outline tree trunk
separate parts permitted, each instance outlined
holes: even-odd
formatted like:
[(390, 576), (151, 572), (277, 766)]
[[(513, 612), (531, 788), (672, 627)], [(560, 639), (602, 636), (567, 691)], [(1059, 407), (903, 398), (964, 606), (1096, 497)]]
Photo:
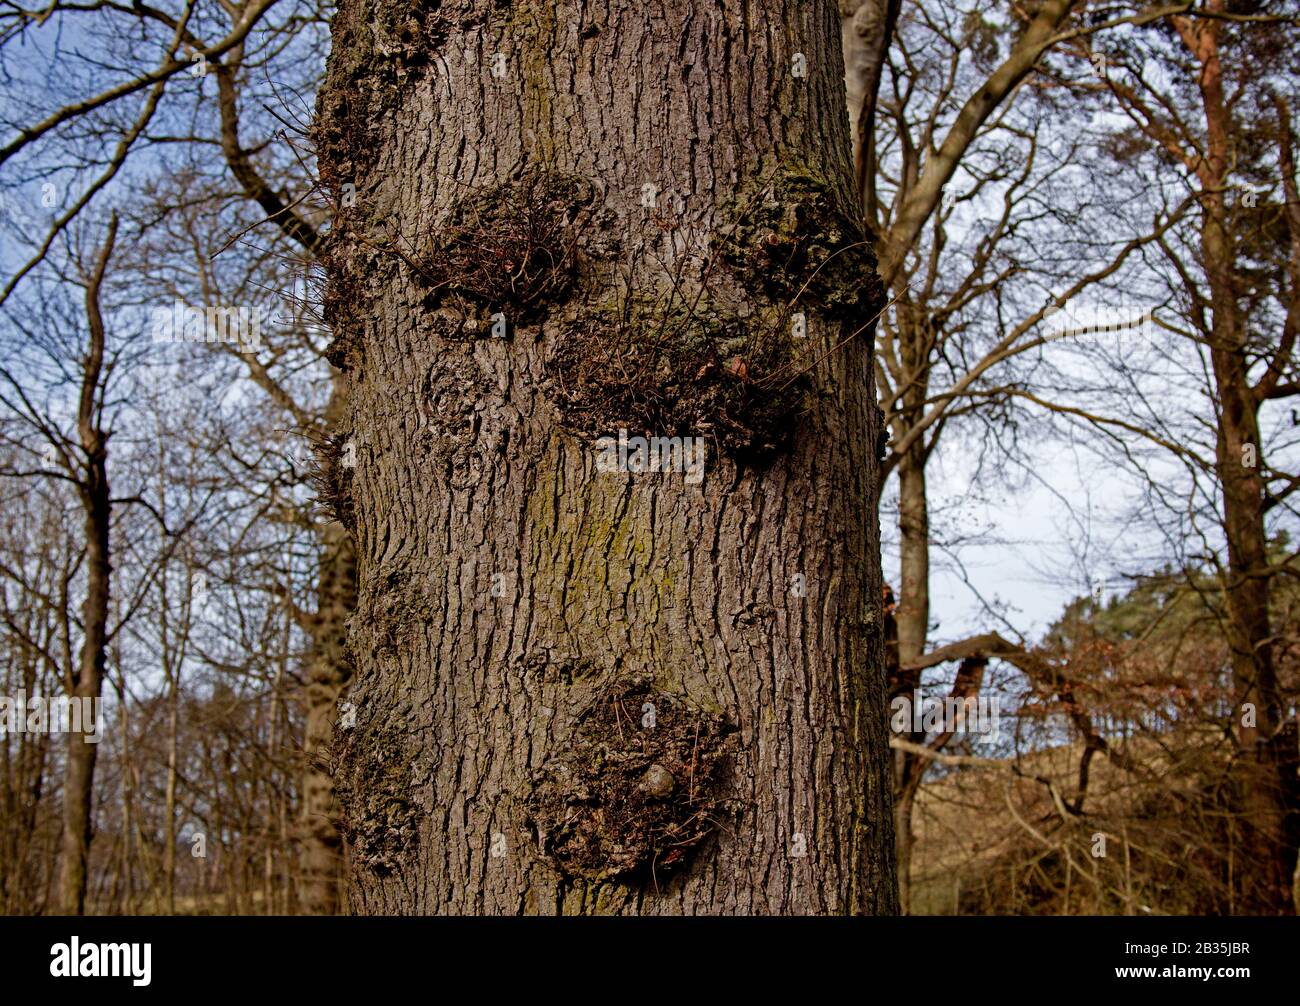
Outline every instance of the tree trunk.
[(179, 697), (176, 676), (168, 673), (168, 726), (167, 761), (164, 803), (164, 903), (166, 915), (175, 915), (175, 887), (177, 834), (176, 827), (176, 800), (178, 765)]
[(299, 826), (300, 910), (309, 915), (333, 915), (339, 911), (343, 875), (337, 803), (328, 755), (341, 695), (351, 679), (351, 667), (346, 651), (347, 620), (355, 604), (356, 588), (355, 555), (351, 538), (342, 525), (332, 520), (322, 531), (322, 552), (318, 568), (318, 602), (311, 626), (312, 644), (305, 708), (303, 788)]
[[(103, 682), (109, 604), (110, 570), (109, 531), (111, 511), (105, 461), (107, 451), (101, 446), (91, 459), (89, 484), (84, 494), (85, 513), (87, 594), (82, 609), (84, 632), (77, 675), (71, 695), (75, 701), (90, 700), (98, 706)], [(83, 915), (87, 881), (87, 863), (92, 832), (91, 808), (97, 745), (89, 742), (83, 732), (69, 731), (64, 787), (63, 830), (61, 842), (60, 901), (62, 914)]]
[(905, 914), (913, 914), (911, 872), (915, 842), (913, 818), (916, 797), (919, 791), (927, 764), (920, 756), (903, 751), (895, 751), (896, 783), (894, 795), (898, 879), (901, 911)]
[[(83, 638), (77, 669), (71, 681), (70, 696), (85, 709), (98, 708), (104, 675), (108, 629), (111, 569), (110, 558), (111, 502), (107, 469), (107, 434), (99, 425), (105, 345), (105, 329), (99, 301), (101, 285), (116, 237), (117, 221), (114, 214), (85, 297), (90, 338), (83, 364), (78, 416), (78, 432), (84, 457), (77, 485), (85, 532), (86, 595), (82, 607)], [(90, 845), (93, 825), (92, 802), (97, 743), (89, 743), (87, 733), (95, 733), (93, 722), (85, 732), (69, 730), (65, 776), (59, 883), (60, 910), (67, 915), (84, 915)]]
[(919, 439), (899, 460), (900, 595), (897, 615), (900, 662), (905, 665), (924, 656), (928, 636), (930, 552), (925, 445)]
[[(899, 659), (902, 666), (924, 655), (928, 632), (929, 606), (929, 539), (928, 506), (925, 476), (926, 451), (923, 439), (918, 439), (899, 460), (900, 593), (896, 615)], [(911, 860), (914, 846), (912, 816), (916, 796), (928, 764), (914, 753), (894, 751), (895, 768), (894, 809), (901, 910), (909, 913), (911, 894)], [(914, 703), (921, 678), (920, 672), (899, 672), (899, 692)], [(925, 737), (908, 730), (904, 739), (923, 744)]]
[[(914, 703), (923, 676), (919, 670), (902, 670), (925, 654), (928, 639), (930, 552), (927, 478), (925, 474), (930, 451), (923, 436), (915, 438), (897, 457), (900, 575), (898, 604), (895, 616), (899, 665), (889, 699), (902, 695)], [(935, 337), (920, 309), (900, 298), (895, 311), (898, 343), (910, 381), (904, 389), (893, 421), (895, 439), (900, 442), (924, 417), (929, 381), (928, 359)], [(912, 817), (916, 797), (929, 763), (912, 752), (894, 751), (894, 810), (901, 909), (911, 911), (911, 860), (914, 847)], [(925, 743), (925, 735), (908, 729), (902, 738), (913, 743)]]
[[(896, 902), (881, 634), (878, 528), (871, 510), (879, 470), (869, 322), (883, 302), (855, 209), (835, 8), (769, 0), (733, 5), (599, 3), (398, 5), (390, 0), (344, 0), (333, 24), (334, 46), (316, 123), (322, 177), (340, 199), (326, 307), (336, 338), (331, 357), (351, 372), (350, 413), (337, 435), (355, 440), (356, 470), (335, 463), (332, 504), (355, 529), (359, 594), (349, 640), (355, 663), (355, 725), (342, 724), (337, 782), (352, 850), (352, 907), (365, 913), (895, 913)], [(593, 437), (626, 433), (707, 440), (706, 474), (598, 470)]]
[(875, 138), (874, 123), (879, 89), (901, 6), (901, 0), (839, 0), (842, 45), (846, 68), (846, 93), (851, 126), (853, 161), (857, 188), (869, 222), (878, 219), (879, 210), (875, 185)]
[(1180, 33), (1202, 66), (1198, 79), (1206, 119), (1207, 155), (1201, 167), (1202, 200), (1201, 255), (1210, 292), (1212, 323), (1210, 353), (1219, 412), (1216, 462), (1223, 491), (1223, 525), (1229, 557), (1225, 585), (1228, 639), (1231, 649), (1240, 745), (1245, 755), (1241, 773), (1248, 844), (1255, 862), (1254, 890), (1244, 891), (1246, 911), (1284, 914), (1294, 910), (1291, 894), (1292, 854), (1287, 841), (1286, 786), (1275, 736), (1283, 719), (1282, 695), (1274, 662), (1271, 620), (1271, 583), (1264, 516), (1264, 484), (1260, 474), (1259, 401), (1252, 386), (1246, 354), (1246, 325), (1239, 302), (1246, 291), (1237, 274), (1237, 254), (1224, 193), (1229, 174), (1232, 124), (1223, 93), (1217, 22), (1197, 23), (1178, 19)]
[[(110, 505), (104, 458), (105, 452), (101, 449), (99, 461), (91, 464), (92, 479), (89, 489), (85, 522), (87, 538), (86, 558), (87, 592), (82, 611), (85, 636), (82, 644), (78, 674), (72, 694), (74, 701), (91, 700), (97, 706), (101, 694), (105, 663), (110, 577), (109, 539)], [(60, 883), (62, 913), (70, 915), (83, 915), (87, 881), (87, 865), (92, 832), (92, 794), (97, 745), (88, 741), (84, 733), (70, 730), (65, 774)]]
[(1275, 737), (1283, 719), (1282, 697), (1272, 652), (1271, 595), (1263, 505), (1263, 485), (1256, 468), (1243, 463), (1243, 447), (1259, 450), (1258, 424), (1246, 371), (1241, 336), (1222, 332), (1216, 304), (1216, 345), (1210, 353), (1221, 407), (1218, 445), (1228, 557), (1225, 590), (1228, 619), (1226, 624), (1235, 685), (1238, 738), (1245, 757), (1241, 772), (1249, 844), (1257, 869), (1252, 879), (1258, 886), (1257, 893), (1245, 895), (1251, 911), (1287, 913), (1295, 909), (1291, 897), (1292, 860), (1287, 840), (1285, 785)]

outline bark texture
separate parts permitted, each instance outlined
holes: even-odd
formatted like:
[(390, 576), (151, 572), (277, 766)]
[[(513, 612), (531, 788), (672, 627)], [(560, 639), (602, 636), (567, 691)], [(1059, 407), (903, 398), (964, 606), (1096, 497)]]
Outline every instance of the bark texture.
[[(352, 856), (351, 907), (365, 913), (893, 913), (896, 909), (875, 498), (881, 425), (873, 394), (869, 321), (882, 302), (855, 208), (836, 8), (783, 0), (741, 3), (426, 3), (344, 0), (333, 25), (334, 46), (316, 123), (323, 180), (343, 195), (329, 263), (333, 359), (351, 374), (350, 412), (337, 433), (356, 442), (356, 469), (339, 473), (331, 496), (357, 543), (358, 605), (350, 627), (356, 722), (337, 731), (337, 780)], [(707, 474), (698, 486), (676, 473), (599, 473), (591, 438), (618, 432), (707, 438)]]

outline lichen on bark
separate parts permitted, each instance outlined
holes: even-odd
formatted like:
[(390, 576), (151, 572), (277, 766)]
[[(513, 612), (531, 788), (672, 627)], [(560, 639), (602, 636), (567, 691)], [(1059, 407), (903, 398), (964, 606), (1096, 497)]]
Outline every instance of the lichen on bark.
[(313, 133), (322, 184), (336, 195), (345, 183), (358, 183), (369, 173), (382, 146), (376, 142), (375, 129), (399, 108), (404, 92), (426, 73), (430, 55), (444, 42), (454, 25), (439, 3), (428, 0), (414, 4), (394, 5), (372, 0), (360, 0), (356, 3), (341, 4), (330, 23), (334, 41), (328, 65), (326, 84), (320, 89)]
[(325, 355), (331, 364), (344, 372), (352, 372), (361, 364), (360, 345), (364, 318), (370, 313), (375, 290), (382, 286), (382, 275), (389, 263), (375, 248), (349, 239), (355, 231), (367, 229), (357, 219), (370, 204), (378, 159), (384, 147), (381, 130), (399, 111), (414, 85), (428, 73), (429, 55), (444, 43), (456, 25), (441, 3), (431, 0), (397, 6), (376, 0), (340, 4), (331, 21), (332, 46), (324, 85), (319, 89), (312, 135), (320, 184), (334, 200), (334, 216), (321, 257), (329, 275), (323, 297), (323, 315), (334, 331)]
[(814, 312), (825, 318), (864, 326), (883, 305), (883, 289), (875, 271), (876, 259), (859, 218), (847, 210), (844, 197), (816, 173), (786, 167), (739, 191), (728, 212), (732, 222), (721, 240), (722, 257), (747, 288), (770, 297), (796, 311)]

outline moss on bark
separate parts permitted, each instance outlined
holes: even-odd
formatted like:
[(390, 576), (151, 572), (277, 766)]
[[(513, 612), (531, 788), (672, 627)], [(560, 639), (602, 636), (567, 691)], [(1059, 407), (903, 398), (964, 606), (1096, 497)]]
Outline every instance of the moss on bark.
[(862, 225), (831, 186), (813, 173), (787, 168), (740, 192), (728, 214), (734, 220), (722, 243), (722, 258), (747, 288), (785, 304), (790, 310), (814, 312), (825, 318), (864, 326), (884, 304), (883, 289), (875, 272), (876, 260)]

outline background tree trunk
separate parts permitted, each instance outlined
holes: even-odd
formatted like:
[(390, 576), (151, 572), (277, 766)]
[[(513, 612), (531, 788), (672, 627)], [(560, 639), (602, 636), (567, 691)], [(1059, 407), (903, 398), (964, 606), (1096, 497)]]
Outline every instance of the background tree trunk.
[[(108, 630), (111, 573), (110, 542), (112, 511), (107, 468), (108, 434), (101, 426), (105, 340), (105, 326), (100, 306), (100, 291), (117, 232), (117, 219), (114, 215), (103, 247), (87, 284), (86, 303), (89, 338), (83, 366), (78, 413), (78, 433), (83, 456), (76, 487), (82, 508), (85, 533), (86, 594), (82, 608), (83, 639), (75, 675), (70, 667), (69, 695), (85, 709), (98, 707), (104, 676)], [(61, 913), (80, 916), (84, 913), (89, 852), (93, 829), (92, 800), (97, 744), (88, 742), (85, 733), (69, 730), (65, 781), (59, 883)], [(93, 718), (86, 732), (95, 733)]]
[[(870, 258), (855, 239), (778, 295), (765, 283), (835, 229), (858, 235), (835, 8), (777, 0), (735, 5), (596, 3), (497, 5), (477, 0), (412, 9), (386, 0), (345, 0), (333, 24), (334, 46), (316, 123), (323, 179), (341, 197), (356, 184), (355, 208), (345, 199), (329, 261), (336, 359), (351, 372), (350, 416), (337, 435), (356, 440), (356, 474), (336, 468), (335, 506), (355, 523), (359, 591), (351, 629), (356, 725), (340, 733), (339, 793), (352, 845), (352, 907), (366, 913), (891, 913), (897, 910), (881, 636), (878, 527), (872, 514), (880, 423), (874, 400), (868, 323), (881, 301)], [(682, 429), (644, 426), (636, 432), (709, 436), (708, 473), (698, 487), (673, 474), (599, 474), (588, 437), (635, 424), (645, 401), (681, 400), (725, 367), (751, 408), (779, 382), (757, 382), (758, 363), (681, 337), (705, 313), (758, 328), (795, 300), (808, 319), (798, 364), (810, 370), (801, 412), (784, 417), (790, 441), (755, 463), (724, 454), (726, 416), (701, 401)], [(551, 240), (535, 256), (556, 265), (536, 297), (507, 282), (473, 302), (493, 276), (527, 276), (531, 252), (511, 237)], [(649, 391), (633, 383), (645, 368), (625, 356), (653, 341)], [(575, 384), (559, 359), (607, 359)], [(508, 318), (510, 339), (465, 338), (486, 333), (494, 315)], [(672, 296), (683, 291), (708, 307), (673, 315)], [(753, 205), (772, 210), (758, 232), (739, 224)], [(688, 374), (663, 368), (662, 344), (689, 363)], [(858, 260), (866, 263), (835, 290), (827, 280)], [(585, 192), (549, 217), (557, 190)], [(658, 758), (640, 783), (622, 770)], [(835, 307), (844, 298), (861, 302), (851, 321)], [(467, 212), (467, 193), (497, 190)], [(603, 389), (620, 403), (601, 412)]]
[(337, 823), (339, 813), (328, 756), (341, 696), (351, 678), (351, 667), (346, 651), (347, 619), (356, 600), (355, 554), (350, 536), (341, 524), (331, 521), (322, 531), (323, 548), (319, 565), (318, 604), (311, 626), (312, 640), (305, 708), (303, 788), (299, 829), (301, 883), (300, 908), (306, 914), (331, 915), (339, 912), (342, 877), (342, 840)]
[(1217, 21), (1194, 23), (1182, 18), (1175, 21), (1185, 43), (1202, 67), (1197, 79), (1205, 116), (1207, 151), (1199, 169), (1202, 186), (1201, 251), (1211, 310), (1210, 354), (1219, 410), (1216, 455), (1223, 492), (1223, 526), (1228, 556), (1224, 590), (1228, 617), (1225, 627), (1232, 653), (1233, 675), (1237, 692), (1238, 736), (1244, 756), (1241, 772), (1248, 843), (1260, 874), (1246, 899), (1252, 912), (1285, 914), (1294, 910), (1290, 892), (1293, 866), (1288, 840), (1286, 790), (1276, 735), (1284, 719), (1282, 695), (1273, 657), (1274, 636), (1270, 615), (1272, 583), (1264, 518), (1264, 486), (1259, 469), (1262, 447), (1258, 419), (1259, 399), (1252, 386), (1247, 359), (1247, 332), (1241, 304), (1247, 284), (1238, 274), (1238, 250), (1229, 224), (1225, 192), (1229, 178), (1232, 122), (1225, 101)]
[[(931, 447), (924, 437), (917, 437), (896, 457), (898, 478), (899, 584), (897, 609), (895, 613), (899, 669), (889, 699), (904, 695), (913, 704), (921, 684), (922, 672), (906, 668), (925, 656), (930, 618), (930, 531), (926, 471)], [(923, 308), (908, 303), (904, 288), (895, 307), (896, 339), (904, 367), (912, 380), (902, 391), (893, 417), (895, 441), (900, 441), (922, 419), (930, 392), (928, 358), (935, 334), (922, 314)], [(917, 794), (929, 765), (926, 760), (912, 752), (897, 749), (894, 753), (894, 813), (901, 909), (909, 913), (911, 906), (911, 870), (913, 847), (913, 812)], [(925, 733), (908, 730), (902, 735), (905, 740), (919, 744), (925, 743)]]

